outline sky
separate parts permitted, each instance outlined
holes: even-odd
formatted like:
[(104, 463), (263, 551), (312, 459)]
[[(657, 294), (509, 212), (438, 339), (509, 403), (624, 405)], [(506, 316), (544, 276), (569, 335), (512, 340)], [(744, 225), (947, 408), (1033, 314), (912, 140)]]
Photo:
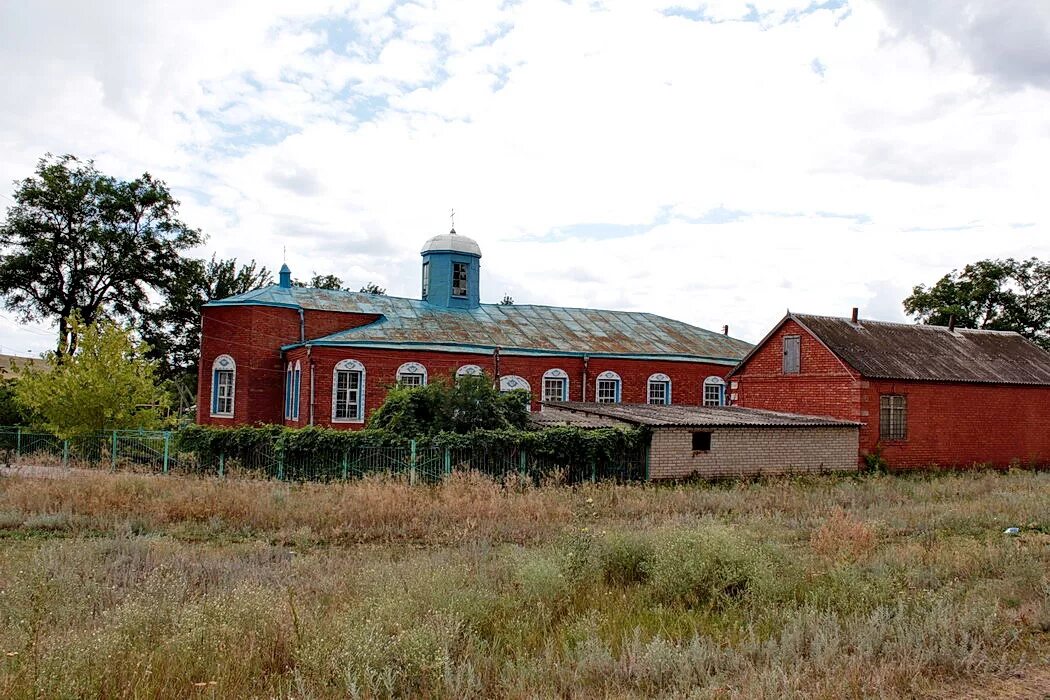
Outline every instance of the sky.
[[(953, 269), (988, 257), (1050, 257), (1050, 203), (1045, 175), (1050, 153), (1050, 4), (1044, 0), (652, 0), (417, 0), (413, 1), (113, 0), (0, 0), (0, 217), (10, 204), (16, 180), (29, 176), (45, 152), (91, 158), (107, 174), (130, 179), (147, 172), (165, 181), (180, 201), (180, 218), (208, 236), (196, 255), (254, 259), (274, 272), (286, 258), (296, 277), (333, 273), (354, 287), (374, 281), (393, 295), (419, 298), (419, 250), (427, 238), (448, 231), (453, 207), (456, 230), (482, 246), (482, 301), (496, 302), (509, 293), (516, 302), (648, 311), (757, 342), (787, 310), (844, 316), (856, 305), (864, 318), (905, 321), (901, 303), (915, 284), (930, 284)], [(34, 355), (54, 345), (48, 323), (24, 324), (0, 310), (0, 351)]]

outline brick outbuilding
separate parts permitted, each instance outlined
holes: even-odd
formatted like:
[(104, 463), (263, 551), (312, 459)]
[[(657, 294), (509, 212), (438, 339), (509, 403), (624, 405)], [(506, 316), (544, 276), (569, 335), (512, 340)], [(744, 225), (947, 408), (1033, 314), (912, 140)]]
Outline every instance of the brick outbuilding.
[(421, 300), (293, 286), (287, 266), (282, 267), (279, 284), (206, 304), (203, 308), (197, 422), (215, 425), (271, 423), (299, 426), (316, 425), (358, 430), (395, 384), (416, 385), (467, 374), (486, 374), (503, 390), (524, 389), (531, 394), (533, 411), (550, 400), (722, 405), (725, 401), (725, 375), (752, 348), (748, 342), (648, 313), (527, 305), (481, 304), (479, 282), (481, 252), (476, 242), (453, 232), (429, 239), (422, 249)]
[(651, 480), (663, 479), (741, 477), (857, 470), (858, 423), (826, 417), (809, 416), (727, 406), (713, 407), (578, 403), (547, 404), (542, 414), (532, 419), (539, 426), (566, 425), (589, 428), (622, 425), (645, 426), (651, 434), (647, 474)]
[(876, 453), (892, 468), (983, 465), (1050, 465), (1050, 354), (1017, 333), (886, 322), (788, 313), (728, 376), (731, 403), (739, 406), (833, 417), (860, 422), (860, 457)]

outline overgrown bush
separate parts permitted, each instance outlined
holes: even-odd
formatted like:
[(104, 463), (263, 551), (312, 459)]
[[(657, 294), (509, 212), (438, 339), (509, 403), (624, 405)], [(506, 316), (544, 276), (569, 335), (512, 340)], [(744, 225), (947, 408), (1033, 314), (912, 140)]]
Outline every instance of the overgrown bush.
[(529, 394), (521, 389), (504, 393), (499, 391), (490, 377), (481, 375), (452, 378), (437, 378), (425, 386), (417, 387), (396, 386), (390, 388), (384, 403), (369, 417), (369, 427), (388, 430), (402, 436), (412, 438), (432, 435), (444, 432), (464, 433), (488, 429), (524, 429), (528, 422)]

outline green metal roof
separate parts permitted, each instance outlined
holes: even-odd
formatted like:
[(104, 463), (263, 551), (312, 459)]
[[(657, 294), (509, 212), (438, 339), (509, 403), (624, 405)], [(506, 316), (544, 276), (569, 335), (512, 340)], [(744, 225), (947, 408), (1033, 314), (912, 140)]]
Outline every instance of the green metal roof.
[(354, 292), (271, 285), (254, 291), (209, 303), (205, 306), (262, 305), (380, 315), (380, 319), (368, 325), (350, 329), (307, 341), (314, 345), (396, 345), (491, 348), (549, 353), (658, 357), (699, 358), (735, 365), (751, 348), (751, 343), (649, 313), (527, 305), (506, 305), (486, 304), (470, 309), (447, 309), (418, 300)]

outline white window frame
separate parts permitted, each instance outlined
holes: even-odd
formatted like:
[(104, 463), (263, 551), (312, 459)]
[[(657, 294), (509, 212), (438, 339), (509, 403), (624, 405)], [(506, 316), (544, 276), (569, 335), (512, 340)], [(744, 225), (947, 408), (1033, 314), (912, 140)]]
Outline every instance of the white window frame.
[(500, 378), (499, 385), (499, 392), (504, 393), (516, 390), (524, 390), (528, 392), (529, 396), (529, 402), (527, 406), (527, 410), (531, 411), (532, 399), (531, 387), (528, 381), (522, 377), (517, 375), (505, 375)]
[[(542, 385), (542, 402), (559, 401), (569, 401), (569, 374), (560, 368), (553, 368), (546, 371), (543, 376)], [(560, 394), (558, 398), (548, 398), (548, 382), (558, 382), (560, 389)]]
[(457, 380), (464, 376), (482, 376), (484, 373), (480, 366), (472, 364), (467, 364), (459, 367), (456, 371), (456, 376)]
[[(725, 382), (721, 377), (715, 376), (709, 376), (703, 381), (701, 403), (704, 407), (716, 407), (725, 405), (726, 388)], [(711, 387), (716, 387), (718, 391), (718, 397), (714, 403), (709, 399), (708, 392)]]
[[(236, 363), (230, 355), (222, 354), (215, 358), (212, 364), (212, 376), (210, 403), (210, 416), (218, 418), (233, 418), (235, 413), (236, 391)], [(220, 396), (220, 390), (223, 385), (220, 381), (220, 373), (230, 376), (228, 392)], [(229, 401), (229, 411), (219, 411), (219, 401), (224, 402)]]
[[(428, 373), (425, 367), (421, 363), (415, 362), (406, 362), (399, 367), (396, 373), (396, 379), (397, 383), (405, 386), (426, 386), (428, 383)], [(420, 379), (420, 383), (407, 382), (403, 379), (407, 376)]]
[(425, 260), (422, 264), (422, 270), (421, 299), (425, 301), (428, 299), (430, 283), (430, 260)]
[(297, 360), (294, 367), (292, 382), (291, 420), (298, 421), (300, 414), (301, 378), (301, 363)]
[[(622, 398), (622, 379), (616, 372), (610, 371), (604, 371), (597, 375), (595, 381), (595, 393), (594, 395), (596, 403), (620, 403)], [(614, 397), (610, 400), (602, 398), (602, 386), (607, 383), (611, 383), (613, 388)]]
[[(648, 404), (655, 405), (670, 405), (672, 401), (671, 387), (672, 383), (668, 375), (661, 373), (655, 373), (648, 378), (646, 395)], [(662, 401), (653, 401), (653, 388), (661, 388), (664, 395)]]
[[(331, 413), (332, 423), (351, 424), (364, 422), (365, 409), (366, 375), (365, 367), (361, 362), (351, 359), (345, 359), (338, 362), (333, 369), (331, 395), (332, 408)], [(357, 406), (357, 415), (353, 417), (337, 417), (337, 412), (339, 395), (338, 386), (339, 374), (344, 373), (356, 373), (358, 377), (357, 395), (355, 404), (346, 404)], [(353, 391), (348, 388), (348, 392)]]

